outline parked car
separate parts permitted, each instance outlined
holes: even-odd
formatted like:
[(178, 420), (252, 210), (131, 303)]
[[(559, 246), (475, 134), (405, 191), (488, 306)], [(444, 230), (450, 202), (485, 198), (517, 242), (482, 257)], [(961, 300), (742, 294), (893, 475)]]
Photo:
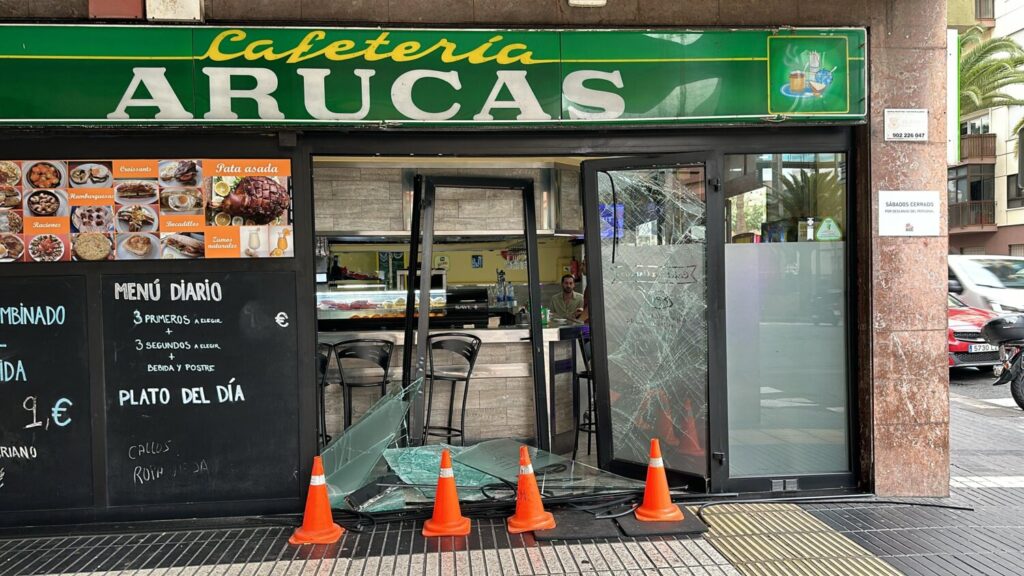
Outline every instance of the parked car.
[(988, 255), (949, 255), (948, 260), (948, 291), (970, 307), (993, 311), (997, 313), (1024, 313), (1024, 257)]
[(990, 311), (970, 307), (953, 295), (948, 294), (948, 345), (949, 367), (993, 367), (995, 372), (1002, 372), (998, 346), (988, 344), (981, 334), (981, 329), (985, 323), (999, 315)]

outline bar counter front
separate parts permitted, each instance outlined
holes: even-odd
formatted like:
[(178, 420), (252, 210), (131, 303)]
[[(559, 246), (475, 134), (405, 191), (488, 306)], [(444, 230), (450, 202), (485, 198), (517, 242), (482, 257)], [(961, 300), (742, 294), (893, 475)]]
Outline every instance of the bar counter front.
[[(538, 413), (535, 397), (533, 368), (531, 361), (529, 329), (517, 327), (475, 328), (436, 327), (429, 334), (456, 333), (474, 336), (482, 341), (466, 392), (465, 419), (465, 441), (467, 445), (490, 439), (507, 438), (534, 443), (537, 417), (549, 418), (554, 452), (571, 452), (573, 423), (572, 413), (573, 371), (577, 335), (580, 331), (580, 325), (543, 328), (544, 366), (540, 367), (546, 387), (547, 405)], [(394, 343), (388, 376), (389, 388), (401, 386), (404, 330), (322, 331), (318, 333), (321, 367), (328, 347), (342, 342), (370, 339), (384, 339)], [(344, 404), (336, 360), (332, 355), (327, 368), (324, 406), (327, 434), (335, 438), (344, 428)], [(446, 425), (450, 405), (450, 384), (438, 381), (433, 396), (430, 425)], [(352, 418), (354, 423), (380, 396), (380, 388), (357, 388), (352, 391)], [(347, 362), (344, 367), (346, 380), (362, 380), (380, 375), (380, 371), (367, 367), (351, 367)], [(457, 428), (460, 424), (463, 383), (458, 383), (454, 400), (453, 422)], [(438, 368), (459, 364), (453, 354), (435, 351), (434, 358)], [(430, 393), (428, 381), (424, 393)]]

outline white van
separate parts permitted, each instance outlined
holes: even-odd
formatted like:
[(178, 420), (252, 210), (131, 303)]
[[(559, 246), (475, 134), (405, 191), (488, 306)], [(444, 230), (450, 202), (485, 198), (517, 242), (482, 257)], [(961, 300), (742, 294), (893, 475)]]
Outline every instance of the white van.
[(948, 255), (948, 290), (969, 306), (993, 311), (999, 313), (1024, 313), (1024, 257), (989, 255)]

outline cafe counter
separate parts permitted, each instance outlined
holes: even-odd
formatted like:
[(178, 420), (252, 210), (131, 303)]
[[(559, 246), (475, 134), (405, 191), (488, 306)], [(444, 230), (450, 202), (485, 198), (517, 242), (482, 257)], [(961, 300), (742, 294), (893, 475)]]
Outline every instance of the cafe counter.
[[(536, 410), (529, 329), (516, 327), (479, 329), (431, 328), (430, 333), (455, 332), (473, 335), (481, 339), (482, 344), (472, 375), (466, 399), (466, 444), (494, 438), (533, 439), (535, 435)], [(577, 326), (543, 328), (544, 374), (548, 404), (543, 417), (549, 418), (556, 446), (571, 446), (572, 418), (572, 373)], [(332, 345), (340, 342), (359, 339), (387, 339), (396, 343), (391, 357), (389, 378), (392, 386), (401, 386), (404, 330), (375, 330), (371, 331), (325, 331), (318, 334), (319, 343)], [(341, 390), (336, 386), (328, 385), (325, 402), (328, 434), (336, 438), (342, 427), (344, 409)], [(379, 388), (362, 388), (353, 390), (353, 423), (379, 398)], [(432, 423), (440, 424), (447, 419), (450, 386), (446, 385), (436, 388), (432, 411)], [(375, 374), (371, 369), (350, 369), (346, 363), (346, 377)], [(340, 381), (333, 358), (326, 377), (329, 383)], [(456, 393), (454, 422), (458, 426), (462, 389), (460, 385)], [(435, 360), (441, 365), (447, 363), (438, 356)]]

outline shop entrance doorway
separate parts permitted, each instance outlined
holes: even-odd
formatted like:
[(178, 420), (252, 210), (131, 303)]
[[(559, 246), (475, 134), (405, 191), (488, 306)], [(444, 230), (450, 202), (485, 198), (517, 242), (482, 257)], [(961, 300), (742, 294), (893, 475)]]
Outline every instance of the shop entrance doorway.
[[(409, 271), (418, 269), (419, 287), (413, 281), (408, 284), (403, 366), (403, 386), (425, 375), (427, 366), (430, 303), (428, 298), (420, 298), (418, 314), (413, 314), (416, 289), (421, 294), (429, 294), (434, 244), (435, 212), (439, 190), (467, 191), (473, 193), (493, 191), (513, 198), (512, 206), (519, 205), (523, 223), (521, 233), (525, 239), (528, 299), (523, 319), (529, 332), (524, 339), (530, 342), (530, 363), (534, 389), (535, 434), (536, 446), (543, 450), (550, 450), (551, 442), (548, 423), (547, 398), (543, 357), (544, 341), (541, 325), (538, 253), (533, 181), (528, 179), (468, 177), (416, 175), (414, 183), (409, 256)], [(425, 440), (419, 436), (422, 425), (431, 423), (416, 421), (422, 417), (430, 417), (423, 409), (424, 397), (419, 394), (413, 401), (411, 437), (414, 442)], [(449, 402), (449, 412), (454, 409), (454, 385)], [(460, 434), (465, 433), (463, 416)], [(470, 384), (468, 379), (463, 386), (465, 391)]]
[(719, 281), (707, 272), (721, 269), (712, 263), (718, 255), (709, 250), (708, 238), (720, 238), (720, 222), (707, 216), (719, 209), (720, 198), (707, 192), (716, 186), (714, 162), (709, 154), (696, 153), (645, 158), (620, 158), (582, 162), (586, 227), (596, 232), (587, 235), (587, 252), (596, 265), (591, 266), (592, 282), (599, 288), (591, 291), (594, 361), (598, 410), (598, 459), (601, 468), (632, 477), (642, 477), (648, 463), (651, 438), (659, 438), (664, 465), (675, 485), (702, 492), (709, 488), (709, 444), (708, 429), (709, 379), (714, 378), (715, 363), (709, 361), (709, 317)]

